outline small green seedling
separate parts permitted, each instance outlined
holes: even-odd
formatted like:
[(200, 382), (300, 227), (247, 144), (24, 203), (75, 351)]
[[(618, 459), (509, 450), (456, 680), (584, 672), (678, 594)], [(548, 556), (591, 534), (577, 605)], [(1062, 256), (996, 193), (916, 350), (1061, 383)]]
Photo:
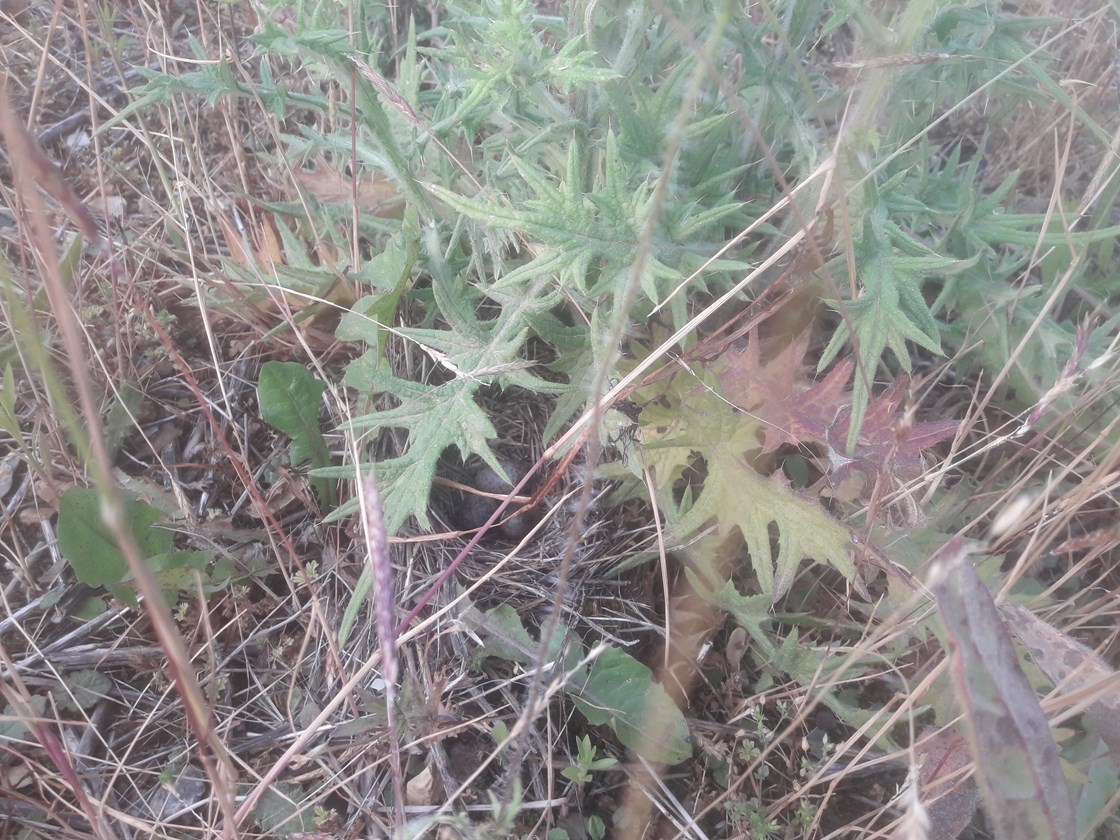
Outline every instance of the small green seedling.
[(576, 763), (566, 768), (561, 771), (562, 776), (579, 785), (585, 784), (591, 781), (595, 772), (617, 765), (617, 761), (614, 757), (596, 758), (597, 750), (587, 735), (577, 739), (577, 750)]

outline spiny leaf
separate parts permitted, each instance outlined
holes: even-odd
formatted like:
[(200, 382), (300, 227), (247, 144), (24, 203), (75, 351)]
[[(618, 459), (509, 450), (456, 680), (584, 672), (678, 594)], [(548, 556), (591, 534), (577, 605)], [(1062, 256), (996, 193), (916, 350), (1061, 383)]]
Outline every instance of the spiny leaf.
[[(730, 614), (752, 638), (752, 648), (756, 661), (785, 672), (801, 685), (818, 685), (827, 656), (797, 643), (796, 633), (786, 638), (779, 647), (764, 630), (763, 625), (772, 622), (772, 603), (766, 595), (745, 596), (737, 590), (733, 582), (725, 581), (714, 587), (689, 568), (685, 571), (690, 584), (707, 603)], [(871, 713), (842, 701), (833, 691), (824, 691), (823, 702), (842, 719), (854, 726), (863, 726)], [(707, 548), (712, 551), (710, 539)], [(700, 552), (706, 551), (702, 543)]]
[(410, 515), (427, 528), (429, 524), (427, 509), (432, 481), (440, 454), (449, 446), (456, 446), (464, 459), (473, 454), (479, 455), (500, 474), (502, 469), (488, 442), (497, 435), (492, 422), (473, 397), (482, 382), (464, 377), (436, 386), (404, 380), (392, 375), (385, 360), (368, 353), (351, 364), (347, 374), (347, 381), (359, 380), (373, 390), (395, 395), (400, 401), (399, 407), (354, 418), (352, 429), (402, 428), (409, 431), (409, 445), (404, 455), (378, 462), (378, 474), (382, 487), (387, 532), (393, 535)]
[(905, 379), (900, 379), (871, 400), (859, 431), (852, 458), (835, 458), (846, 439), (850, 439), (849, 428), (852, 418), (851, 412), (838, 411), (834, 424), (827, 430), (828, 451), (834, 462), (832, 482), (839, 484), (856, 471), (861, 472), (869, 485), (876, 477), (888, 479), (891, 484), (903, 484), (920, 476), (926, 467), (923, 451), (954, 436), (960, 424), (954, 420), (926, 421), (908, 424), (898, 411), (906, 395), (908, 384)]
[(961, 261), (939, 257), (928, 252), (922, 257), (907, 256), (896, 249), (891, 238), (901, 238), (901, 232), (887, 220), (885, 207), (880, 203), (866, 217), (856, 259), (863, 288), (859, 298), (842, 304), (835, 302), (834, 307), (843, 310), (844, 318), (822, 355), (817, 370), (825, 370), (849, 339), (853, 330), (859, 363), (852, 389), (851, 422), (844, 452), (849, 455), (854, 451), (858, 434), (871, 396), (870, 382), (886, 349), (890, 349), (906, 373), (912, 369), (907, 342), (912, 342), (937, 355), (941, 353), (939, 329), (920, 291), (924, 274), (934, 270), (945, 271), (961, 265)]
[(852, 387), (852, 424), (849, 431), (846, 448), (848, 454), (854, 451), (856, 440), (870, 397), (869, 377), (874, 374), (885, 349), (890, 348), (905, 371), (911, 370), (911, 360), (906, 344), (910, 340), (937, 355), (941, 353), (939, 337), (924, 334), (900, 307), (898, 289), (889, 283), (874, 290), (866, 290), (860, 298), (844, 305), (845, 321), (837, 331), (826, 349), (819, 369), (823, 369), (826, 359), (832, 360), (848, 338), (849, 322), (858, 337), (858, 357), (861, 363)]
[[(428, 188), (454, 210), (491, 227), (516, 232), (536, 242), (534, 259), (504, 276), (497, 285), (505, 288), (549, 272), (559, 274), (562, 286), (594, 298), (618, 290), (637, 257), (640, 236), (652, 207), (653, 190), (645, 174), (637, 178), (640, 167), (623, 161), (615, 134), (607, 133), (603, 166), (594, 190), (585, 190), (584, 166), (578, 142), (570, 144), (566, 170), (560, 177), (529, 161), (514, 157), (513, 161), (524, 183), (533, 193), (512, 207), (509, 202), (477, 197), (470, 198), (434, 184)], [(681, 203), (660, 220), (640, 283), (649, 302), (658, 302), (664, 290), (682, 279), (684, 271), (697, 269), (717, 248), (694, 238), (699, 231), (711, 229), (741, 207), (733, 202), (709, 209), (695, 203)], [(728, 259), (720, 264), (720, 270), (740, 265)], [(588, 277), (598, 275), (596, 284), (588, 286)]]
[[(640, 227), (638, 213), (643, 190), (628, 194), (628, 203), (622, 207), (606, 199), (609, 184), (603, 195), (585, 194), (581, 186), (578, 144), (572, 143), (567, 178), (558, 185), (551, 182), (545, 172), (526, 162), (513, 158), (525, 182), (535, 192), (535, 198), (524, 198), (515, 209), (498, 203), (460, 196), (438, 185), (431, 185), (431, 191), (457, 211), (493, 227), (518, 232), (546, 246), (530, 264), (538, 275), (546, 262), (555, 270), (555, 261), (563, 254), (562, 274), (567, 284), (580, 291), (586, 291), (586, 267), (593, 259), (605, 259), (610, 265), (627, 266), (634, 260)], [(517, 272), (502, 279), (501, 286), (521, 281), (522, 272)], [(625, 177), (620, 173), (609, 171), (608, 180)]]
[[(681, 393), (678, 386), (661, 396), (661, 406), (651, 402), (643, 411), (640, 419), (646, 448), (645, 455), (660, 486), (668, 491), (693, 463), (695, 452), (707, 463), (707, 474), (694, 501), (687, 496), (678, 504), (666, 492), (660, 500), (675, 538), (683, 538), (699, 530), (707, 521), (715, 519), (724, 533), (738, 527), (746, 543), (761, 588), (774, 602), (786, 593), (803, 558), (831, 564), (849, 578), (855, 576), (848, 532), (815, 502), (796, 493), (780, 478), (758, 474), (748, 461), (745, 453), (759, 446), (759, 421), (733, 410), (708, 386)], [(770, 524), (777, 526), (778, 541), (776, 557), (771, 547)]]

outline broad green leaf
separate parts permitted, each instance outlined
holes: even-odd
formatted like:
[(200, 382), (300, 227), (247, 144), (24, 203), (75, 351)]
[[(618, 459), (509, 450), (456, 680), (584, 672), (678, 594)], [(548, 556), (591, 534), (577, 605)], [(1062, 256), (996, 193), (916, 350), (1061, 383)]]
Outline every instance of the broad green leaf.
[(126, 436), (135, 425), (135, 418), (137, 417), (143, 401), (143, 392), (130, 382), (122, 382), (118, 388), (118, 395), (112, 405), (105, 426), (105, 443), (111, 457), (115, 458), (118, 451)]
[[(652, 671), (627, 653), (612, 647), (606, 649), (594, 662), (588, 675), (580, 668), (564, 689), (592, 724), (610, 726), (626, 746), (651, 761), (677, 763), (691, 756), (687, 727), (682, 714), (662, 687), (653, 681)], [(504, 605), (488, 611), (470, 610), (464, 620), (484, 638), (484, 644), (477, 654), (478, 658), (495, 657), (533, 667), (538, 662), (540, 645), (526, 630), (519, 614), (510, 606)], [(548, 660), (556, 662), (563, 673), (576, 670), (583, 655), (583, 645), (561, 625), (553, 635)]]
[(320, 454), (327, 450), (318, 423), (319, 402), (326, 385), (315, 378), (303, 365), (293, 362), (280, 362), (270, 361), (263, 366), (259, 374), (258, 395), (262, 415), (266, 422), (292, 438), (291, 461), (293, 465), (299, 465), (319, 454), (317, 465), (325, 465), (327, 459)]
[[(281, 362), (269, 361), (261, 368), (258, 384), (258, 398), (263, 419), (292, 438), (290, 459), (295, 467), (309, 460), (313, 469), (330, 465), (330, 454), (318, 422), (319, 404), (326, 385), (312, 375), (304, 366), (294, 362)], [(334, 483), (326, 479), (312, 477), (311, 482), (316, 488), (324, 505), (334, 508), (336, 502)]]
[(415, 210), (410, 207), (406, 213), (404, 228), (391, 238), (382, 252), (365, 263), (353, 276), (376, 292), (357, 301), (350, 312), (343, 315), (336, 330), (336, 337), (342, 340), (364, 341), (375, 346), (379, 355), (383, 354), (389, 333), (385, 328), (393, 323), (400, 299), (408, 285), (417, 255), (418, 230)]
[(16, 441), (22, 440), (22, 433), (20, 429), (16, 404), (15, 380), (11, 363), (7, 362), (4, 369), (3, 379), (0, 383), (0, 428), (11, 438)]
[[(518, 612), (510, 605), (502, 605), (491, 610), (481, 611), (473, 607), (465, 614), (463, 621), (483, 638), (483, 646), (475, 653), (473, 660), (477, 663), (487, 657), (494, 657), (531, 667), (536, 665), (539, 657), (540, 643), (528, 633)], [(545, 660), (555, 662), (562, 673), (576, 670), (584, 655), (584, 645), (561, 623), (551, 637), (549, 653)], [(585, 675), (581, 669), (575, 673), (574, 680), (579, 680)]]
[[(0, 745), (12, 750), (17, 754), (22, 754), (27, 746), (22, 743), (28, 739), (28, 727), (10, 704), (5, 706), (0, 714)], [(45, 712), (47, 698), (41, 695), (32, 695), (26, 700), (32, 714), (41, 717)]]
[(571, 689), (572, 700), (593, 725), (611, 725), (623, 744), (647, 760), (660, 763), (674, 764), (687, 760), (692, 754), (687, 726), (680, 710), (661, 686), (654, 681), (650, 669), (622, 650), (609, 646), (593, 663), (589, 677), (582, 687)]
[[(169, 606), (173, 606), (183, 593), (193, 595), (196, 590), (196, 574), (201, 579), (202, 592), (209, 593), (226, 589), (235, 570), (232, 562), (212, 551), (199, 550), (195, 551), (178, 551), (158, 554), (148, 558), (148, 563)], [(124, 603), (134, 605), (138, 603), (137, 595), (127, 575), (125, 581), (108, 587), (116, 598)]]
[(296, 784), (285, 782), (279, 782), (268, 787), (251, 812), (252, 817), (263, 831), (274, 836), (287, 837), (311, 831), (315, 828), (312, 809), (310, 803), (311, 795)]
[[(94, 587), (116, 583), (124, 577), (127, 571), (127, 563), (112, 534), (102, 520), (100, 495), (95, 490), (75, 487), (65, 492), (60, 503), (58, 522), (58, 541), (60, 550), (71, 565), (79, 581)], [(162, 518), (160, 512), (151, 506), (127, 496), (124, 501), (125, 524), (143, 557), (150, 557), (171, 550), (174, 536), (171, 531), (153, 526)]]
[(111, 678), (100, 672), (88, 669), (68, 674), (65, 678), (65, 690), (55, 691), (55, 704), (58, 709), (68, 711), (89, 710), (106, 698), (112, 686)]

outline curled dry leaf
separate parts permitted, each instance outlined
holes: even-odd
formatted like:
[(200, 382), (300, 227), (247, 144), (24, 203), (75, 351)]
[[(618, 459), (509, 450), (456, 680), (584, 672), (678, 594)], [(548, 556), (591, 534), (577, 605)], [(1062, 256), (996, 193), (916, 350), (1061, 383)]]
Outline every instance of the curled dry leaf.
[(442, 791), (438, 780), (433, 773), (430, 764), (419, 773), (408, 781), (406, 785), (406, 803), (411, 806), (428, 806), (438, 804)]
[(974, 779), (965, 775), (972, 758), (965, 738), (953, 730), (939, 730), (923, 737), (915, 747), (920, 767), (919, 775), (921, 802), (925, 805), (929, 821), (928, 840), (956, 840), (972, 820), (979, 802), (979, 793)]
[(237, 226), (223, 213), (216, 217), (222, 230), (232, 260), (235, 264), (247, 268), (251, 268), (273, 277), (276, 272), (276, 267), (285, 264), (283, 246), (273, 218), (266, 215), (259, 216), (259, 222), (250, 227), (247, 238), (251, 253), (245, 249), (246, 239), (242, 237)]

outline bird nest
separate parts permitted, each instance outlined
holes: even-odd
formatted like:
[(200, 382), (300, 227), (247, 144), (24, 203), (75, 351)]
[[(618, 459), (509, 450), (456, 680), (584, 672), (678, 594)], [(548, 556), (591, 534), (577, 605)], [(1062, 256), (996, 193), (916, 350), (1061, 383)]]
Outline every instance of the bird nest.
[[(477, 607), (508, 603), (524, 615), (545, 614), (556, 598), (560, 570), (566, 554), (572, 555), (565, 590), (560, 602), (565, 612), (583, 618), (588, 597), (611, 597), (623, 584), (612, 571), (648, 550), (653, 538), (652, 517), (642, 520), (635, 516), (635, 502), (624, 508), (618, 484), (596, 478), (597, 469), (581, 458), (546, 461), (533, 473), (545, 450), (542, 434), (553, 409), (552, 400), (518, 387), (483, 389), (477, 399), (488, 413), (498, 433), (491, 445), (501, 472), (474, 454), (465, 460), (453, 449), (441, 454), (429, 512), (436, 534), (432, 536), (413, 528), (406, 552), (413, 592), (442, 573), (478, 538), (457, 566), (456, 592), (471, 588), (471, 600)], [(508, 497), (510, 503), (492, 524), (487, 521)], [(438, 599), (445, 604), (456, 594), (450, 590)], [(604, 454), (608, 459), (618, 454), (609, 448)], [(514, 487), (533, 472), (514, 495)]]
[[(505, 658), (481, 630), (500, 609), (511, 609), (527, 635), (536, 639), (557, 609), (557, 632), (590, 646), (605, 641), (624, 646), (647, 640), (658, 623), (650, 614), (643, 577), (616, 573), (626, 564), (650, 555), (655, 536), (652, 517), (637, 499), (622, 505), (619, 485), (596, 478), (596, 467), (577, 457), (547, 461), (520, 488), (505, 512), (486, 528), (496, 508), (543, 457), (542, 433), (554, 407), (549, 399), (520, 388), (488, 388), (477, 395), (499, 434), (491, 444), (501, 471), (476, 456), (464, 460), (454, 451), (442, 453), (429, 511), (436, 534), (414, 530), (394, 547), (400, 602), (414, 604), (458, 560), (454, 577), (444, 582), (419, 620), (432, 620), (419, 643), (401, 657), (415, 667), (412, 676), (427, 699), (427, 723), (422, 752), (445, 795), (461, 787), (479, 766), (481, 756), (495, 751), (494, 722), (515, 720), (530, 695), (533, 669), (517, 657)], [(485, 802), (484, 791), (505, 787), (516, 775), (528, 798), (547, 802), (557, 793), (548, 783), (555, 746), (537, 738), (516, 768), (495, 766), (461, 789), (459, 803)], [(573, 731), (569, 705), (557, 698), (543, 711), (549, 723), (536, 722), (542, 731)], [(434, 725), (434, 719), (450, 722), (479, 721), (475, 726)]]

